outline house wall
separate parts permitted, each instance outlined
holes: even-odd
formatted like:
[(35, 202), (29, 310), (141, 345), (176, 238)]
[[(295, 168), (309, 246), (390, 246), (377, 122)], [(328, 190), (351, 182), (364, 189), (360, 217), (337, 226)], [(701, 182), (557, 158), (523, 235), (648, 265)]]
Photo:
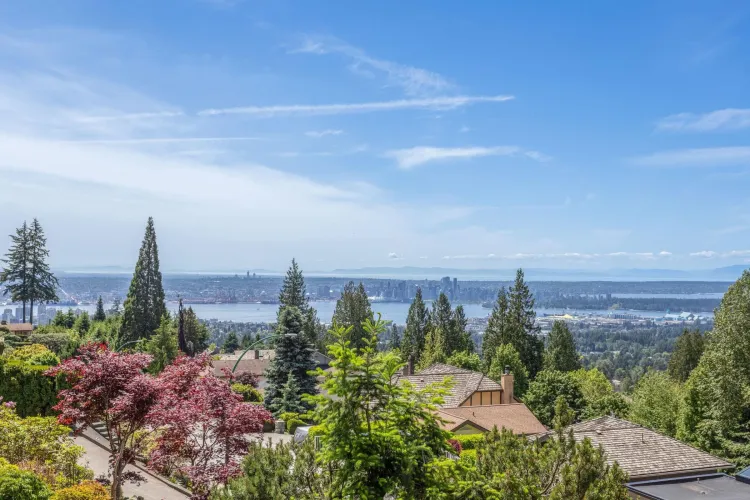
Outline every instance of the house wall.
[(478, 406), (485, 406), (501, 404), (501, 391), (476, 391), (459, 406), (463, 407)]
[(454, 435), (463, 435), (480, 434), (485, 432), (484, 430), (477, 427), (468, 422), (463, 424), (458, 428), (452, 431)]

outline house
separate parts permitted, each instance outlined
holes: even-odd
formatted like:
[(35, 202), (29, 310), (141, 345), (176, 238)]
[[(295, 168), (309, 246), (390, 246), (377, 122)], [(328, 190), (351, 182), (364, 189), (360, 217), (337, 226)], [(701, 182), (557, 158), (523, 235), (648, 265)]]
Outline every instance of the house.
[(605, 452), (608, 463), (616, 462), (628, 475), (630, 480), (638, 482), (660, 480), (679, 477), (683, 478), (708, 473), (713, 474), (720, 470), (731, 468), (732, 464), (679, 441), (631, 422), (611, 416), (604, 416), (569, 426), (577, 442), (583, 441), (586, 437), (590, 439), (595, 447), (601, 445)]
[(545, 433), (547, 430), (524, 404), (516, 400), (513, 395), (513, 375), (506, 372), (498, 383), (482, 373), (443, 364), (434, 364), (419, 372), (413, 373), (413, 364), (409, 363), (404, 369), (404, 373), (397, 376), (396, 381), (407, 380), (419, 389), (433, 383), (441, 382), (449, 377), (453, 384), (437, 413), (444, 421), (443, 428), (457, 434), (471, 434), (487, 432), (496, 426), (500, 429), (504, 427), (518, 434), (533, 435)]
[(734, 477), (720, 473), (648, 481), (626, 483), (631, 498), (638, 500), (702, 500), (708, 498), (714, 500), (737, 500), (750, 498), (750, 481), (742, 477), (741, 473)]
[(7, 328), (8, 332), (13, 335), (27, 335), (33, 333), (33, 325), (29, 323), (9, 323), (1, 325), (5, 328)]

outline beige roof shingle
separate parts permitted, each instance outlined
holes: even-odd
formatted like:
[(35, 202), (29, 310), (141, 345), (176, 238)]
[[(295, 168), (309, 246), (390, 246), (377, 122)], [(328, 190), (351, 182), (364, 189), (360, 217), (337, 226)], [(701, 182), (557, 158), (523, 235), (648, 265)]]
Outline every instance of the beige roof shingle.
[(679, 441), (628, 421), (610, 416), (607, 416), (571, 425), (576, 441), (582, 441), (588, 437), (596, 447), (602, 445), (609, 463), (616, 461), (632, 480), (668, 476), (687, 475), (729, 468), (732, 464), (699, 450)]
[(446, 422), (443, 426), (444, 430), (454, 431), (468, 421), (488, 431), (497, 426), (499, 430), (504, 427), (516, 434), (533, 435), (545, 433), (547, 430), (524, 404), (518, 403), (511, 404), (452, 408), (441, 408), (438, 413)]
[(451, 377), (453, 385), (450, 389), (450, 394), (444, 398), (443, 408), (456, 408), (476, 391), (502, 391), (501, 385), (481, 373), (443, 364), (433, 364), (427, 368), (410, 376), (398, 375), (396, 381), (407, 380), (420, 389), (430, 384), (441, 382), (447, 377)]

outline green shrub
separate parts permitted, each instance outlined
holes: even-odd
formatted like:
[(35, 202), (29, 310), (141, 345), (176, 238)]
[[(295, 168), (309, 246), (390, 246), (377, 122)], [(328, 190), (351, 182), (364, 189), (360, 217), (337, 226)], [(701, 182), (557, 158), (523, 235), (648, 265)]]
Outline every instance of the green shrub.
[(300, 414), (291, 412), (283, 413), (278, 418), (286, 423), (286, 432), (290, 434), (294, 434), (297, 427), (307, 425), (301, 418)]
[(80, 339), (75, 333), (69, 332), (62, 332), (38, 333), (38, 330), (28, 337), (28, 341), (34, 344), (39, 344), (43, 345), (53, 352), (61, 359), (65, 359), (71, 357), (80, 344)]
[(52, 407), (57, 404), (57, 393), (62, 384), (62, 380), (46, 376), (45, 371), (50, 367), (34, 365), (16, 360), (7, 360), (0, 358), (0, 396), (5, 401), (11, 401), (16, 403), (16, 411), (21, 417), (34, 416), (45, 416), (53, 414)]
[(262, 393), (251, 385), (243, 384), (239, 383), (231, 384), (231, 389), (236, 393), (242, 395), (245, 402), (249, 402), (256, 403), (263, 402), (263, 397)]
[(77, 485), (58, 490), (52, 495), (51, 500), (108, 500), (111, 498), (107, 489), (95, 481), (85, 481)]
[(60, 361), (59, 357), (53, 352), (45, 346), (40, 344), (32, 344), (17, 348), (4, 356), (10, 360), (17, 360), (34, 365), (50, 367), (58, 365)]
[(10, 465), (5, 461), (0, 459), (0, 500), (49, 500), (51, 492), (47, 486), (41, 479), (31, 472), (24, 471), (14, 465)]
[(460, 455), (460, 460), (465, 462), (469, 465), (476, 465), (477, 451), (476, 449), (470, 449), (468, 450), (463, 450)]
[(453, 439), (454, 439), (460, 443), (463, 451), (468, 450), (475, 450), (478, 446), (478, 444), (484, 441), (484, 434), (470, 434), (466, 435), (455, 435)]

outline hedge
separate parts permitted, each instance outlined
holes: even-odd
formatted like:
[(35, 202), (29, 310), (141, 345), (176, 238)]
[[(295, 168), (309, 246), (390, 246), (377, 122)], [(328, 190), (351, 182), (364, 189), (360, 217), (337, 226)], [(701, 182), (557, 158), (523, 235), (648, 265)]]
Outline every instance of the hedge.
[(476, 449), (479, 443), (483, 442), (485, 438), (484, 434), (469, 434), (467, 435), (455, 435), (453, 438), (461, 444), (462, 450), (472, 450)]
[(43, 374), (50, 367), (33, 365), (16, 360), (10, 360), (0, 359), (0, 394), (5, 402), (11, 401), (16, 403), (16, 413), (22, 417), (35, 416), (49, 416), (54, 414), (52, 407), (57, 404), (57, 393), (62, 384), (62, 379), (56, 379)]
[(0, 459), (0, 500), (47, 500), (50, 496), (51, 492), (45, 483), (37, 476), (31, 472), (25, 471)]
[(85, 481), (77, 485), (58, 490), (52, 495), (51, 500), (110, 500), (110, 496), (106, 488), (97, 482), (93, 481)]

